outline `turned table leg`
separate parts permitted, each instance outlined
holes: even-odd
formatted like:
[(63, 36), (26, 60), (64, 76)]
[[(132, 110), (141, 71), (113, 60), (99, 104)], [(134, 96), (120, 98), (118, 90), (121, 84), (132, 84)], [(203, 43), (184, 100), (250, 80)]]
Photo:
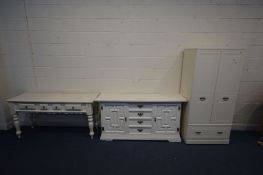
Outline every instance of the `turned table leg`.
[(94, 126), (93, 121), (93, 116), (91, 115), (86, 116), (88, 117), (88, 118), (89, 132), (90, 130), (89, 134), (91, 137), (92, 140), (94, 135), (93, 126)]
[(30, 116), (31, 120), (31, 128), (34, 128), (36, 123), (36, 115), (33, 113), (29, 114), (32, 116)]
[(17, 114), (13, 114), (13, 118), (14, 124), (16, 130), (16, 134), (19, 139), (21, 138), (21, 133), (22, 133), (20, 128), (20, 124), (18, 114), (16, 113)]

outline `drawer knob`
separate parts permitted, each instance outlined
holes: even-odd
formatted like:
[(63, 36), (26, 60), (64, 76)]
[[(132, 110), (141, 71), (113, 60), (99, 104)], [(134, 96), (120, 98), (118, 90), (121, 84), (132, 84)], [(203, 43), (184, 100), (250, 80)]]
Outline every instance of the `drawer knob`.
[(222, 131), (218, 131), (217, 134), (221, 134), (220, 135), (224, 133)]
[(137, 121), (137, 123), (142, 124), (143, 122), (144, 121), (141, 120)]
[(223, 99), (222, 97), (223, 101), (228, 101), (229, 99), (229, 97), (223, 97)]
[(138, 132), (142, 132), (144, 130), (142, 129), (138, 129), (137, 128)]
[(142, 108), (144, 106), (142, 105), (137, 105), (137, 107)]
[(203, 133), (200, 131), (196, 131), (195, 133), (199, 135), (199, 134)]
[(47, 108), (44, 106), (42, 106), (42, 110), (45, 110)]
[(72, 110), (74, 110), (74, 107), (72, 105)]
[(25, 109), (28, 109), (28, 106), (25, 106)]
[(142, 116), (144, 114), (142, 113), (138, 113), (138, 116)]
[(205, 101), (207, 99), (204, 97), (200, 97), (200, 101)]

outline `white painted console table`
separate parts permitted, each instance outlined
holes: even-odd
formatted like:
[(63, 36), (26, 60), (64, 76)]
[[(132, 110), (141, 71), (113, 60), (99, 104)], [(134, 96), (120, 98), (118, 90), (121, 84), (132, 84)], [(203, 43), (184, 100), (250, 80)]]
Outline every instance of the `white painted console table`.
[(180, 127), (181, 105), (182, 102), (186, 102), (186, 99), (182, 96), (178, 94), (109, 94), (101, 93), (95, 101), (100, 103), (101, 120), (102, 132), (101, 136), (101, 140), (108, 140), (106, 141), (115, 140), (167, 140), (171, 142), (181, 142), (180, 133)]
[(13, 104), (14, 111), (13, 118), (14, 124), (18, 138), (21, 138), (21, 133), (19, 118), (19, 113), (31, 113), (32, 126), (33, 128), (35, 121), (35, 115), (40, 113), (53, 114), (82, 114), (86, 115), (88, 119), (89, 131), (89, 135), (93, 138), (94, 133), (93, 128), (94, 124), (93, 123), (93, 113), (92, 104), (94, 100), (97, 96), (97, 94), (81, 93), (74, 94), (62, 93), (25, 93), (18, 96), (8, 99), (7, 98), (7, 102)]

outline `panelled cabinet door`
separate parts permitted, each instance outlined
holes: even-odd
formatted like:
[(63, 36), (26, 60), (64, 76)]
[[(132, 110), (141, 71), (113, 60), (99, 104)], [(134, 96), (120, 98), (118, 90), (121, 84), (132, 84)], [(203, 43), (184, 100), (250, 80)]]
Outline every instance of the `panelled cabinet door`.
[(193, 87), (193, 95), (200, 94), (213, 94), (215, 89), (217, 74), (220, 57), (220, 51), (216, 50), (202, 50), (197, 52), (197, 56), (194, 74)]
[(215, 96), (213, 110), (212, 115), (211, 122), (217, 124), (225, 124), (232, 123), (235, 107), (236, 95), (220, 94)]
[(240, 82), (241, 73), (243, 66), (244, 59), (242, 55), (242, 51), (232, 50), (225, 50), (227, 51), (222, 51), (221, 55), (221, 59), (220, 63), (217, 83), (216, 90), (217, 93), (235, 93), (238, 91)]
[(155, 131), (158, 132), (176, 131), (179, 126), (180, 118), (180, 105), (159, 105), (158, 107), (157, 105), (156, 113), (154, 118), (155, 122)]
[(213, 95), (200, 95), (196, 96), (193, 96), (190, 102), (189, 103), (190, 107), (189, 118), (189, 124), (209, 124), (211, 119), (211, 116), (213, 108)]
[(124, 106), (118, 105), (104, 105), (103, 107), (102, 114), (103, 118), (102, 119), (102, 123), (106, 132), (109, 131), (121, 132), (125, 132), (125, 127), (126, 125), (124, 113)]

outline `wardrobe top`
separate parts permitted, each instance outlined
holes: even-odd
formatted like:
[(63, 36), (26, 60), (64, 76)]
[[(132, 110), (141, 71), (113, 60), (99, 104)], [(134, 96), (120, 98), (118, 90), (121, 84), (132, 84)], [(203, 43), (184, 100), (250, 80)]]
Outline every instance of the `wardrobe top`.
[(182, 95), (178, 94), (141, 94), (115, 93), (116, 94), (110, 93), (101, 93), (95, 100), (95, 101), (102, 102), (186, 102), (187, 100)]
[(19, 102), (34, 102), (39, 103), (43, 102), (48, 103), (92, 103), (94, 100), (98, 95), (98, 93), (49, 93), (41, 92), (39, 93), (24, 93), (20, 95), (16, 96), (12, 98), (7, 99), (8, 102), (14, 102), (12, 103)]

